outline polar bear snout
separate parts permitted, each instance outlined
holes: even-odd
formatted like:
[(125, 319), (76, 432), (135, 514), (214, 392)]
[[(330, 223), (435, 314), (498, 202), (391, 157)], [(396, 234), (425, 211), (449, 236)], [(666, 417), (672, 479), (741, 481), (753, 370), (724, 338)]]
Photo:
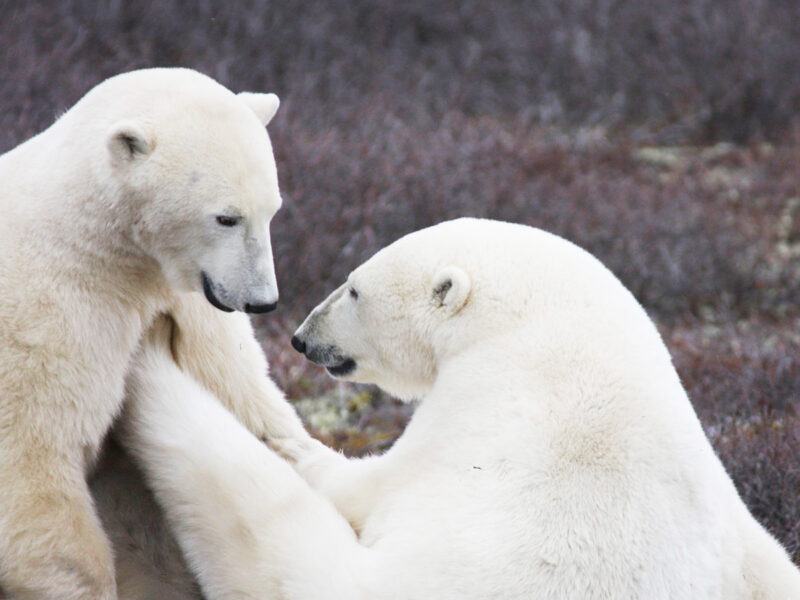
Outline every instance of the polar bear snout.
[(312, 362), (321, 366), (325, 367), (330, 374), (336, 377), (343, 377), (353, 372), (356, 367), (356, 363), (354, 359), (343, 355), (340, 349), (334, 346), (318, 346), (310, 347), (306, 346), (305, 356)]
[(276, 309), (277, 305), (277, 301), (272, 303), (260, 304), (256, 304), (246, 303), (244, 310), (247, 313), (257, 314), (262, 313), (267, 313), (272, 311)]
[(291, 339), (291, 344), (295, 350), (305, 355), (308, 360), (325, 368), (332, 376), (343, 377), (353, 372), (357, 365), (356, 361), (351, 357), (345, 355), (339, 347), (332, 345), (314, 345), (309, 343), (299, 335), (300, 329)]
[(293, 335), (291, 339), (291, 344), (294, 349), (301, 354), (305, 354), (306, 348), (306, 343), (302, 340), (296, 335)]
[(268, 313), (276, 309), (278, 303), (277, 298), (273, 299), (266, 294), (254, 293), (248, 298), (243, 301), (238, 301), (232, 297), (228, 290), (222, 285), (212, 279), (206, 272), (202, 272), (202, 281), (203, 291), (206, 298), (213, 306), (225, 312), (232, 312), (235, 310), (242, 310), (247, 313)]
[(229, 307), (221, 302), (218, 297), (219, 291), (219, 286), (213, 283), (208, 275), (203, 271), (202, 276), (203, 291), (206, 298), (214, 307), (225, 312), (234, 312), (233, 308)]

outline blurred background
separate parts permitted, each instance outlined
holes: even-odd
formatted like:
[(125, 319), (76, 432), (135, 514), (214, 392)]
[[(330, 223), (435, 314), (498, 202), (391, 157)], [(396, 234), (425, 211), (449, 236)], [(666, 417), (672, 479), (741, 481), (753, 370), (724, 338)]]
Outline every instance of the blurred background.
[(255, 321), (276, 377), (318, 436), (352, 454), (380, 451), (396, 439), (413, 410), (370, 388), (335, 383), (292, 351), (287, 340), (306, 313), (374, 251), (410, 231), (456, 216), (480, 216), (526, 223), (558, 233), (595, 253), (635, 294), (658, 325), (710, 439), (754, 514), (800, 559), (800, 157), (800, 3), (795, 0), (684, 0), (677, 2), (606, 0), (495, 1), (341, 0), (212, 2), (203, 0), (28, 2), (0, 0), (0, 151), (6, 151), (47, 126), (91, 87), (117, 72), (152, 66), (184, 66), (200, 70), (234, 90), (276, 91), (283, 103), (271, 129), (285, 203), (272, 225), (282, 301), (278, 313)]

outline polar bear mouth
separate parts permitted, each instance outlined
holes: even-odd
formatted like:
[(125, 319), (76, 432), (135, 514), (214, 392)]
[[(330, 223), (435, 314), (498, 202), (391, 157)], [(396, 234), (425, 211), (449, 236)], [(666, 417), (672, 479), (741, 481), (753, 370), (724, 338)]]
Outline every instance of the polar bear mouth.
[(343, 377), (353, 372), (356, 368), (357, 364), (354, 359), (343, 354), (338, 347), (331, 345), (310, 345), (296, 334), (291, 338), (291, 343), (295, 350), (305, 355), (308, 360), (316, 364), (325, 368), (329, 374), (335, 377)]
[(202, 275), (202, 279), (203, 289), (206, 299), (216, 308), (225, 312), (234, 312), (234, 309), (223, 304), (216, 296), (214, 292), (214, 287), (208, 275), (203, 270)]
[(326, 366), (326, 369), (331, 375), (340, 377), (345, 376), (354, 371), (356, 367), (356, 362), (351, 358), (346, 358), (340, 364), (331, 366)]

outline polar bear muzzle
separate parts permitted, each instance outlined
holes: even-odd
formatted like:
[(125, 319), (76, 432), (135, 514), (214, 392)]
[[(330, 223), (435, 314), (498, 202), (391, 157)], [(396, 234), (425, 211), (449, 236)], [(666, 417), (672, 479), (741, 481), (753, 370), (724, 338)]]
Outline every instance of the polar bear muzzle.
[(203, 271), (202, 278), (203, 290), (206, 298), (213, 306), (225, 312), (234, 312), (234, 309), (223, 304), (217, 297), (214, 291), (214, 286), (207, 274)]
[(338, 377), (342, 377), (347, 375), (351, 373), (355, 370), (356, 366), (356, 362), (351, 358), (345, 358), (344, 361), (337, 365), (333, 366), (326, 366), (327, 371), (332, 375)]
[(316, 346), (311, 346), (303, 339), (299, 335), (295, 334), (291, 339), (291, 344), (295, 350), (305, 355), (308, 360), (325, 368), (332, 375), (336, 377), (342, 377), (351, 373), (356, 369), (357, 363), (353, 358), (344, 355), (338, 347), (332, 345)]
[[(202, 272), (202, 279), (203, 291), (206, 298), (214, 307), (225, 312), (234, 312), (235, 309), (223, 303), (219, 298), (220, 292), (216, 290), (226, 291), (222, 286), (212, 281), (206, 272)], [(270, 303), (257, 303), (257, 304), (246, 302), (244, 305), (244, 312), (249, 313), (267, 313), (273, 311), (277, 306), (277, 301)]]

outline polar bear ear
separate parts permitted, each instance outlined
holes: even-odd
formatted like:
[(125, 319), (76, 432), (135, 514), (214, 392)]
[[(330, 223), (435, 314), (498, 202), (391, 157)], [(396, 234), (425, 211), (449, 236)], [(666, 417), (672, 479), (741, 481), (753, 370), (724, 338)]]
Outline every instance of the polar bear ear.
[(124, 164), (137, 158), (149, 155), (153, 148), (153, 142), (137, 123), (129, 121), (124, 121), (114, 125), (109, 132), (107, 136), (107, 146), (114, 162), (118, 164)]
[(450, 314), (454, 314), (460, 310), (467, 302), (471, 289), (471, 280), (465, 271), (458, 267), (451, 265), (440, 270), (433, 279), (431, 284), (432, 294), (432, 299), (437, 307), (447, 310)]
[(277, 112), (280, 102), (278, 96), (273, 93), (264, 93), (242, 92), (237, 95), (257, 116), (264, 126), (267, 126)]

